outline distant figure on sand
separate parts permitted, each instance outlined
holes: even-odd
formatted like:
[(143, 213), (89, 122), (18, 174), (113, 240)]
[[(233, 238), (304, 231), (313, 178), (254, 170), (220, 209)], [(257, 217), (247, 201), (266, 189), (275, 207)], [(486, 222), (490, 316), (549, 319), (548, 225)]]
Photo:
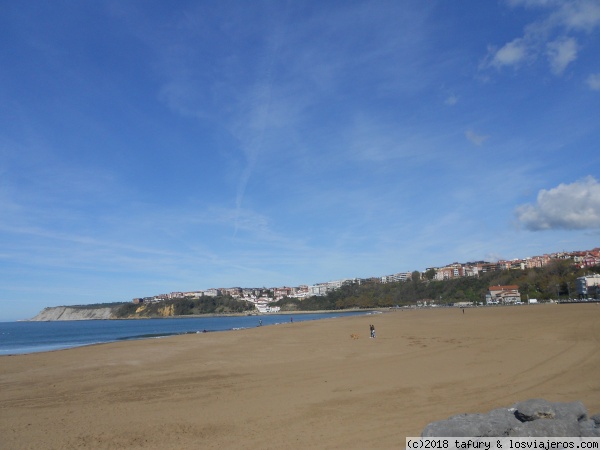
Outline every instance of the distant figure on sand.
[(371, 338), (375, 338), (375, 329), (374, 325), (371, 324), (370, 327), (370, 336)]
[(293, 317), (290, 317), (290, 322), (293, 323)]

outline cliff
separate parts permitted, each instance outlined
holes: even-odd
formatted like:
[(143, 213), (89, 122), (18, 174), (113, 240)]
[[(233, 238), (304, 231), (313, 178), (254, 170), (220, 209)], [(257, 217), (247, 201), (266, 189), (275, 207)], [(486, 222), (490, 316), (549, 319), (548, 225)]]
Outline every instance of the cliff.
[(115, 306), (97, 307), (93, 308), (60, 306), (56, 307), (47, 307), (29, 321), (55, 321), (80, 320), (115, 319), (114, 311), (121, 305)]

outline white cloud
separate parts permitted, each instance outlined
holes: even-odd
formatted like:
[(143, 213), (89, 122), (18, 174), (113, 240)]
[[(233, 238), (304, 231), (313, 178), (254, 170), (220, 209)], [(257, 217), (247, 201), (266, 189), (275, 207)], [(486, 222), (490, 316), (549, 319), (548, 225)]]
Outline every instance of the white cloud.
[(544, 8), (544, 14), (541, 18), (526, 25), (522, 36), (515, 38), (498, 49), (494, 46), (489, 48), (488, 53), (481, 65), (484, 68), (493, 67), (497, 69), (507, 66), (517, 67), (526, 62), (534, 61), (538, 57), (543, 55), (548, 59), (552, 72), (556, 75), (561, 75), (567, 66), (576, 60), (580, 49), (573, 33), (590, 33), (600, 26), (600, 3), (596, 0), (575, 0), (571, 1), (545, 0), (508, 0), (509, 7)]
[(536, 203), (519, 206), (516, 210), (517, 219), (528, 229), (534, 231), (556, 229), (565, 229), (569, 230), (580, 229), (591, 229), (600, 228), (600, 184), (595, 178), (588, 176), (582, 180), (569, 184), (562, 184), (550, 190), (541, 190), (538, 194)]
[(489, 135), (482, 135), (478, 134), (471, 130), (467, 130), (465, 133), (466, 138), (474, 144), (478, 146), (481, 146), (489, 137)]
[(499, 68), (506, 66), (511, 66), (518, 65), (527, 58), (527, 46), (524, 40), (520, 38), (518, 38), (506, 44), (501, 48), (495, 52), (491, 60), (490, 65)]
[(576, 30), (590, 32), (595, 28), (600, 25), (600, 3), (596, 0), (578, 0), (580, 1), (565, 2), (560, 5), (560, 8), (554, 17), (560, 24), (570, 30)]
[(547, 54), (551, 67), (553, 73), (557, 75), (562, 74), (568, 65), (576, 59), (578, 47), (574, 38), (562, 38), (547, 44)]
[(508, 0), (508, 4), (512, 7), (520, 6), (531, 7), (543, 7), (555, 5), (561, 0)]
[(594, 74), (590, 74), (586, 80), (586, 82), (591, 90), (593, 90), (600, 91), (600, 73), (596, 73)]
[(444, 103), (449, 106), (453, 106), (457, 104), (458, 102), (458, 97), (455, 95), (451, 95), (447, 97)]

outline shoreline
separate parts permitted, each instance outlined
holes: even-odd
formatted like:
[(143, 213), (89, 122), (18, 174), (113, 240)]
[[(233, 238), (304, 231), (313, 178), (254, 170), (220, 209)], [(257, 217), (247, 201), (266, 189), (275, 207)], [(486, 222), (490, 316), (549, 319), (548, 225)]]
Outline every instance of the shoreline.
[(208, 317), (234, 317), (257, 316), (289, 315), (312, 314), (327, 314), (341, 312), (339, 313), (362, 311), (368, 312), (380, 310), (377, 308), (346, 308), (348, 309), (334, 310), (297, 311), (270, 312), (268, 313), (259, 312), (227, 313), (215, 313), (199, 314), (168, 316), (137, 317), (93, 318), (71, 319), (40, 320), (24, 319), (6, 322), (3, 323), (26, 322), (67, 322), (90, 321), (125, 320), (165, 319), (205, 318)]
[[(359, 315), (369, 315), (373, 313), (371, 310), (347, 309), (346, 310), (315, 312), (303, 312), (296, 315), (275, 313), (250, 315), (242, 314), (229, 315), (221, 314), (192, 315), (169, 317), (155, 317), (124, 319), (114, 319), (53, 320), (24, 322), (22, 326), (15, 326), (18, 322), (9, 322), (5, 328), (8, 335), (14, 336), (12, 341), (0, 342), (0, 357), (65, 350), (81, 347), (127, 341), (170, 338), (183, 335), (190, 335), (206, 333), (238, 331), (263, 326), (280, 325), (294, 322), (293, 317), (297, 317), (296, 323), (306, 321), (330, 319)], [(40, 323), (55, 324), (49, 328), (29, 327), (28, 323), (32, 324)], [(79, 335), (87, 335), (89, 339), (71, 338)], [(45, 342), (45, 335), (53, 342)], [(36, 330), (53, 330), (44, 332)], [(33, 337), (25, 337), (33, 333)]]
[[(0, 446), (8, 448), (133, 448), (156, 449), (230, 448), (403, 448), (405, 436), (418, 436), (427, 424), (457, 414), (483, 412), (531, 398), (545, 398), (551, 401), (582, 401), (591, 413), (600, 412), (600, 328), (600, 307), (596, 304), (567, 305), (524, 305), (519, 308), (471, 308), (464, 313), (458, 308), (403, 309), (403, 314), (364, 315), (243, 329), (235, 333), (202, 333), (158, 339), (126, 341), (4, 358), (0, 367)], [(376, 326), (377, 339), (368, 338), (369, 323)]]
[(543, 302), (529, 305), (525, 303), (519, 304), (493, 305), (471, 305), (465, 306), (447, 305), (425, 306), (408, 305), (395, 307), (367, 308), (349, 308), (337, 310), (328, 310), (300, 311), (296, 310), (273, 312), (253, 312), (231, 313), (212, 313), (170, 316), (134, 317), (105, 318), (73, 319), (41, 320), (24, 319), (6, 322), (2, 323), (25, 322), (64, 322), (122, 320), (175, 319), (216, 317), (235, 317), (258, 316), (291, 315), (314, 314), (325, 314), (355, 312), (358, 311), (384, 313), (398, 311), (423, 310), (436, 309), (446, 309), (499, 308), (547, 305), (584, 304), (599, 304), (600, 300), (582, 300), (580, 301), (565, 301)]

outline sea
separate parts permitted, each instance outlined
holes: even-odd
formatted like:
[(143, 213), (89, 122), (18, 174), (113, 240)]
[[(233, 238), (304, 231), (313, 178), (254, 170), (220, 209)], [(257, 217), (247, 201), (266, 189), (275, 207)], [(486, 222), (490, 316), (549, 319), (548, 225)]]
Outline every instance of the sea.
[(60, 321), (38, 322), (0, 322), (0, 355), (12, 355), (51, 351), (83, 346), (127, 340), (164, 338), (170, 336), (195, 333), (232, 331), (260, 326), (273, 326), (284, 323), (309, 321), (370, 314), (370, 311), (352, 311), (344, 312), (293, 314), (273, 314), (253, 316), (219, 316), (184, 318), (169, 318), (102, 320)]

